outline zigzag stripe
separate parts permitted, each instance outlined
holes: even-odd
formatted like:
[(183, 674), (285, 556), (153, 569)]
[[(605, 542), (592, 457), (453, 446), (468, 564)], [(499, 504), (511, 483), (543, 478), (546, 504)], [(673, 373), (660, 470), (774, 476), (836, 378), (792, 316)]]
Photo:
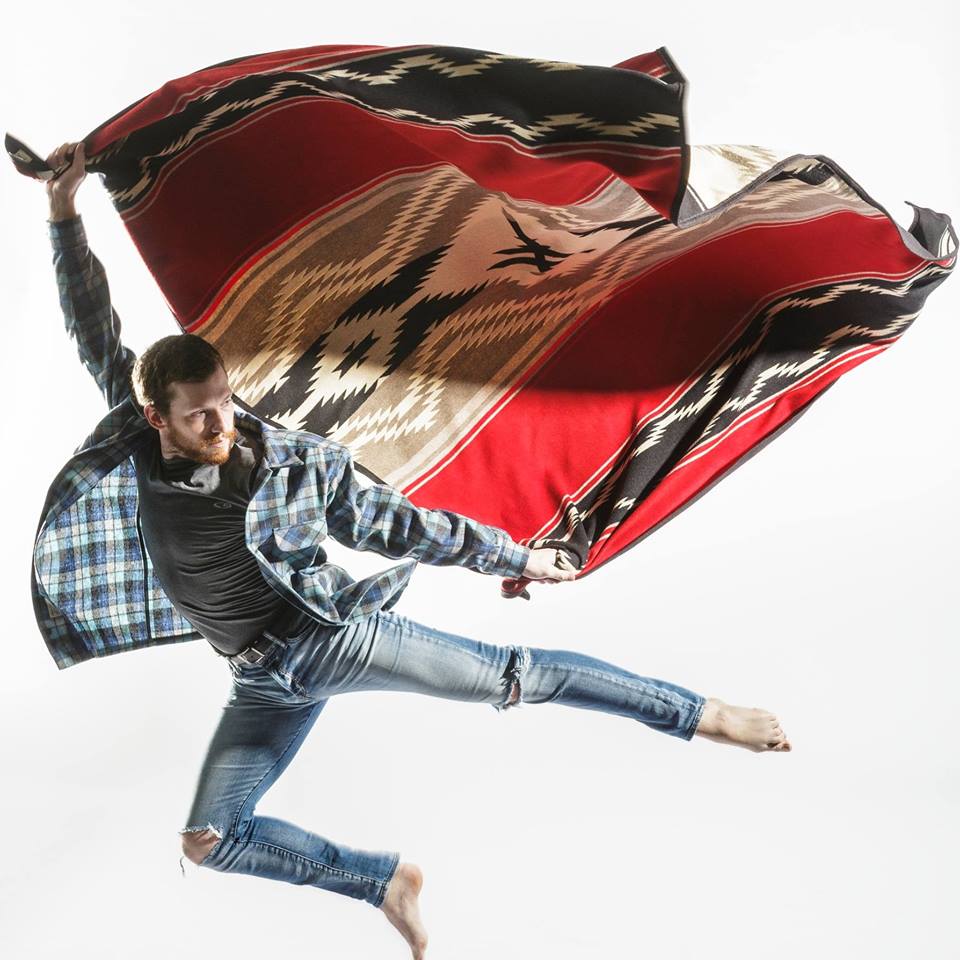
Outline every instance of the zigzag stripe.
[[(644, 427), (635, 443), (627, 445), (612, 465), (588, 488), (563, 505), (561, 516), (545, 524), (529, 541), (532, 545), (551, 538), (596, 543), (611, 534), (666, 476), (711, 453), (740, 427), (782, 396), (822, 376), (828, 368), (885, 348), (901, 336), (919, 313), (908, 306), (919, 299), (918, 291), (927, 284), (939, 282), (950, 271), (930, 263), (900, 283), (877, 277), (864, 277), (859, 281), (820, 285), (776, 299), (757, 315), (723, 357), (671, 402), (670, 406)], [(798, 323), (808, 336), (811, 328), (823, 328), (813, 355), (801, 350), (792, 358), (764, 365), (763, 355), (780, 355), (776, 342)], [(852, 309), (864, 322), (831, 324), (831, 312), (848, 317)], [(693, 438), (679, 443), (675, 436), (689, 420)], [(860, 298), (856, 306), (838, 303), (843, 298)], [(785, 377), (791, 378), (788, 386), (774, 386)], [(807, 314), (801, 322), (794, 314), (798, 310)], [(667, 451), (667, 456), (657, 456), (657, 448)]]
[[(468, 131), (478, 137), (504, 136), (519, 148), (539, 154), (543, 146), (560, 145), (678, 150), (682, 142), (678, 92), (673, 85), (637, 72), (518, 57), (453, 47), (428, 47), (417, 53), (406, 48), (340, 61), (327, 68), (287, 73), (272, 69), (213, 85), (198, 95), (193, 90), (176, 101), (176, 112), (119, 139), (89, 159), (88, 169), (100, 173), (116, 207), (125, 216), (154, 188), (164, 167), (215, 133), (230, 127), (278, 102), (306, 96), (348, 102), (386, 118)], [(490, 113), (490, 78), (471, 85), (471, 79), (495, 70), (498, 82), (529, 93), (514, 115)], [(538, 84), (537, 73), (570, 74), (570, 81)], [(600, 102), (611, 109), (608, 117), (595, 117), (588, 110)], [(363, 70), (350, 66), (362, 60), (368, 68)], [(439, 112), (440, 104), (449, 107), (447, 115)]]

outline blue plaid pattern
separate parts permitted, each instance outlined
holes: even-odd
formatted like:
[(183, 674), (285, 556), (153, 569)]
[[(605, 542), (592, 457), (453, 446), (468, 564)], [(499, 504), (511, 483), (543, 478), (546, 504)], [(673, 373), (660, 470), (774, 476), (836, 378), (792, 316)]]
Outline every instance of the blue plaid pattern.
[[(158, 581), (138, 530), (137, 483), (131, 455), (152, 433), (133, 394), (131, 378), (136, 356), (120, 342), (120, 320), (112, 307), (104, 268), (88, 248), (81, 218), (49, 223), (58, 287), (67, 332), (76, 342), (80, 358), (102, 391), (110, 410), (55, 477), (44, 504), (34, 547), (31, 586), (38, 625), (55, 662), (60, 670), (85, 660), (152, 645), (199, 639), (201, 635), (179, 614)], [(348, 447), (308, 432), (272, 428), (251, 414), (237, 410), (237, 425), (258, 432), (264, 452), (246, 519), (247, 545), (257, 558), (266, 581), (303, 612), (328, 623), (343, 625), (395, 605), (418, 562), (461, 565), (482, 573), (518, 578), (526, 567), (531, 549), (514, 542), (505, 531), (446, 510), (420, 508), (393, 488), (380, 484), (360, 486)], [(328, 562), (321, 543), (328, 535), (351, 548), (373, 551), (403, 562), (357, 582), (342, 567)]]

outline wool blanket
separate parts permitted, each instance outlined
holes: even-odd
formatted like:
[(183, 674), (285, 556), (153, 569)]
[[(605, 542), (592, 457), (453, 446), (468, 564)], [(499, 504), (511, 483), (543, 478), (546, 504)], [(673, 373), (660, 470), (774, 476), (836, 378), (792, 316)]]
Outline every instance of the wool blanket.
[[(785, 427), (844, 373), (893, 345), (954, 266), (957, 242), (949, 217), (918, 205), (906, 231), (835, 162), (823, 155), (781, 155), (759, 146), (689, 144), (684, 115), (685, 78), (664, 47), (607, 68), (446, 46), (326, 45), (238, 58), (170, 81), (104, 123), (85, 138), (89, 170), (97, 172), (183, 331), (199, 334), (219, 347), (238, 401), (267, 422), (317, 433), (347, 444), (370, 476), (398, 488), (419, 506), (451, 509), (505, 529), (522, 544), (562, 546), (583, 577), (618, 556), (688, 504)], [(504, 596), (527, 595), (524, 580), (504, 580)]]

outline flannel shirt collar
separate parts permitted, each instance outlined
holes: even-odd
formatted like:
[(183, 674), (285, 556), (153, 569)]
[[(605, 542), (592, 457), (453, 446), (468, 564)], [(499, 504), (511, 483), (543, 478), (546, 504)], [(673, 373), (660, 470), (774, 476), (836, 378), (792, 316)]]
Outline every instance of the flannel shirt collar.
[(238, 409), (235, 413), (235, 420), (244, 426), (256, 432), (261, 438), (263, 445), (263, 465), (272, 469), (302, 465), (303, 461), (293, 450), (285, 431), (264, 430), (264, 423), (254, 416)]

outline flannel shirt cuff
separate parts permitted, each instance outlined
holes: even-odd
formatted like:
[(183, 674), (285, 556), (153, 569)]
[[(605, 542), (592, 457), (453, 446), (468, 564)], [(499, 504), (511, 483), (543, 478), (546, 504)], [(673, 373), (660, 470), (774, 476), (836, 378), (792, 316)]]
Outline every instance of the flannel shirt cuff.
[(66, 250), (85, 246), (87, 242), (84, 226), (80, 214), (72, 218), (56, 221), (47, 221), (50, 239), (55, 250)]
[(521, 576), (529, 561), (531, 551), (529, 547), (518, 544), (506, 537), (501, 546), (501, 553), (497, 563), (498, 568), (497, 572), (503, 576), (516, 578)]

